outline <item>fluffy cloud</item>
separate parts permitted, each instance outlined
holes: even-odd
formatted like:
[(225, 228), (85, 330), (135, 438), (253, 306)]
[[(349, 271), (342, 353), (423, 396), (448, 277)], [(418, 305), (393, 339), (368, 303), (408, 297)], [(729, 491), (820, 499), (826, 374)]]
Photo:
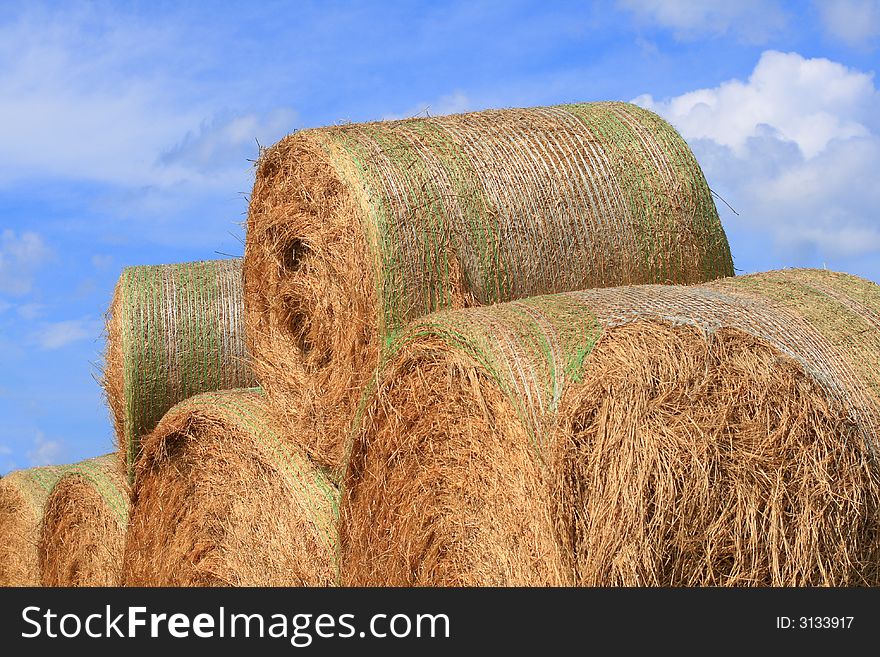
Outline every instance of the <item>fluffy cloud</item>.
[(877, 119), (878, 94), (870, 74), (854, 71), (840, 64), (822, 58), (806, 59), (797, 54), (768, 51), (762, 55), (748, 81), (732, 80), (711, 89), (702, 89), (687, 93), (664, 102), (658, 102), (648, 95), (637, 98), (636, 102), (659, 112), (677, 126), (688, 139), (707, 139), (730, 148), (739, 156), (745, 155), (748, 138), (770, 135), (796, 144), (806, 158), (814, 157), (825, 149), (832, 140), (869, 136), (870, 130), (866, 124)]
[(777, 0), (702, 0), (698, 2), (691, 0), (619, 0), (619, 5), (634, 12), (639, 18), (673, 30), (679, 39), (693, 39), (706, 36), (718, 36), (730, 33), (745, 41), (760, 43), (785, 26), (788, 19)]
[(871, 45), (880, 35), (880, 0), (823, 0), (817, 3), (823, 24), (830, 35), (845, 42), (854, 47), (863, 47)]
[(31, 290), (35, 272), (52, 257), (52, 252), (38, 233), (28, 231), (18, 234), (11, 229), (5, 229), (0, 236), (0, 292), (18, 296), (26, 294)]
[[(740, 212), (725, 221), (734, 231), (749, 230), (753, 243), (756, 235), (769, 236), (778, 252), (791, 259), (790, 264), (821, 264), (829, 260), (840, 266), (846, 259), (880, 253), (880, 226), (875, 218), (880, 201), (880, 187), (876, 183), (876, 171), (880, 169), (880, 96), (870, 75), (824, 59), (806, 59), (795, 53), (764, 52), (748, 80), (732, 80), (710, 89), (701, 89), (662, 101), (643, 95), (634, 101), (665, 116), (691, 144), (712, 186)], [(749, 262), (761, 264), (761, 257), (753, 245), (733, 244)]]
[(35, 334), (33, 342), (43, 349), (48, 350), (54, 350), (82, 340), (91, 339), (96, 339), (100, 336), (102, 325), (100, 320), (89, 318), (67, 320), (43, 324)]

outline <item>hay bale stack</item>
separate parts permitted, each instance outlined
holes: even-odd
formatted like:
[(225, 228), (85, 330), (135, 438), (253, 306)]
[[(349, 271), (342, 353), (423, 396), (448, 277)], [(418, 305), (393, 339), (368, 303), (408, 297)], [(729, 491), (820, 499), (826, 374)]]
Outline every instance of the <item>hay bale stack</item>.
[(176, 405), (144, 441), (142, 458), (138, 461), (123, 567), (123, 583), (135, 586), (322, 586), (334, 583), (336, 548), (335, 519), (338, 492), (325, 475), (291, 444), (268, 411), (264, 395), (256, 389), (202, 394)]
[(129, 509), (129, 494), (127, 478), (115, 453), (74, 464), (58, 481), (46, 501), (39, 541), (39, 567), (42, 586), (118, 586), (120, 582), (125, 533)]
[(107, 339), (103, 384), (113, 419), (120, 453), (130, 473), (139, 450), (140, 438), (153, 430), (166, 411), (179, 402), (201, 392), (250, 386), (255, 385), (244, 343), (242, 312), (242, 276), (240, 258), (164, 265), (127, 267), (120, 276), (108, 314)]
[(592, 103), (541, 108), (489, 111), (454, 116), (323, 128), (294, 133), (261, 154), (249, 210), (245, 262), (245, 311), (248, 339), (258, 378), (274, 406), (296, 432), (314, 436), (310, 451), (322, 464), (335, 465), (341, 460), (343, 440), (362, 390), (389, 339), (410, 320), (439, 309), (475, 306), (553, 292), (638, 283), (696, 283), (734, 274), (729, 247), (704, 178), (689, 148), (672, 127), (650, 112), (626, 103)]
[(38, 555), (38, 541), (45, 503), (55, 484), (67, 470), (67, 466), (46, 466), (10, 472), (0, 480), (0, 586), (38, 586), (40, 582)]
[(791, 270), (727, 279), (700, 286), (637, 286), (552, 295), (488, 307), (438, 313), (419, 320), (398, 340), (361, 412), (360, 425), (350, 445), (340, 508), (341, 584), (459, 585), (538, 584), (619, 585), (880, 585), (880, 484), (875, 456), (880, 404), (880, 287), (868, 281), (827, 271)]

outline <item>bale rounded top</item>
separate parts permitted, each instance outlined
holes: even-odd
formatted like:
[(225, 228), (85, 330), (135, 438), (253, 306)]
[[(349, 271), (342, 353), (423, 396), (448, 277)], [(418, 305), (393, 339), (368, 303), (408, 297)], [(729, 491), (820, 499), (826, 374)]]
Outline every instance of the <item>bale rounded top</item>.
[(706, 181), (689, 147), (674, 128), (654, 113), (627, 102), (599, 102), (534, 108), (490, 110), (456, 115), (315, 128), (294, 133), (263, 153), (257, 173), (258, 179), (292, 174), (292, 154), (304, 150), (323, 152), (337, 175), (361, 205), (363, 229), (373, 254), (375, 282), (381, 302), (380, 329), (393, 330), (412, 318), (453, 305), (452, 289), (459, 278), (477, 303), (484, 304), (561, 291), (636, 283), (696, 283), (734, 274), (730, 250)]
[(247, 338), (260, 381), (277, 413), (298, 433), (315, 438), (308, 452), (323, 465), (338, 466), (357, 400), (385, 347), (409, 321), (438, 310), (486, 305), (538, 295), (598, 287), (651, 283), (694, 284), (734, 274), (730, 249), (705, 179), (687, 144), (668, 123), (645, 109), (626, 103), (604, 102), (519, 109), (494, 110), (449, 116), (324, 127), (295, 132), (261, 153), (249, 206), (245, 264)]
[(198, 394), (171, 409), (144, 442), (142, 455), (137, 464), (130, 523), (127, 529), (122, 578), (125, 585), (145, 586), (231, 585), (235, 586), (330, 585), (336, 574), (337, 540), (335, 523), (338, 493), (325, 474), (309, 461), (292, 437), (285, 435), (259, 388)]
[(68, 466), (45, 466), (11, 472), (0, 480), (0, 586), (35, 586), (39, 584), (38, 551), (39, 529), (47, 499), (60, 478), (68, 470)]
[(708, 334), (720, 328), (733, 328), (766, 341), (797, 362), (858, 425), (867, 445), (874, 450), (880, 426), (880, 285), (851, 275), (822, 270), (788, 269), (719, 280), (705, 285), (685, 286), (651, 285), (601, 289), (550, 295), (486, 307), (436, 313), (416, 321), (396, 340), (388, 359), (414, 345), (429, 345), (467, 355), (491, 375), (510, 398), (524, 422), (540, 440), (542, 421), (555, 409), (565, 386), (582, 378), (584, 360), (607, 329), (641, 320), (654, 320), (695, 327)]
[(163, 440), (171, 434), (184, 433), (195, 423), (217, 423), (230, 435), (240, 432), (252, 437), (256, 445), (262, 448), (269, 463), (287, 474), (289, 479), (295, 483), (299, 497), (293, 503), (299, 504), (316, 525), (328, 549), (335, 554), (335, 528), (332, 521), (338, 514), (338, 491), (326, 474), (312, 462), (283, 435), (268, 410), (264, 393), (258, 388), (216, 391), (198, 394), (175, 405), (159, 423), (144, 445), (144, 457), (139, 465), (139, 469), (149, 469), (156, 460), (163, 458)]
[(53, 491), (57, 491), (62, 483), (78, 479), (86, 481), (102, 500), (119, 525), (123, 527), (127, 524), (129, 508), (129, 491), (126, 478), (121, 469), (117, 454), (109, 454), (85, 460), (67, 467), (67, 471), (57, 480)]
[(4, 476), (0, 481), (0, 488), (6, 489), (10, 493), (19, 495), (24, 502), (37, 513), (41, 513), (42, 505), (60, 478), (70, 469), (70, 465), (59, 465), (55, 466), (43, 466), (13, 471)]

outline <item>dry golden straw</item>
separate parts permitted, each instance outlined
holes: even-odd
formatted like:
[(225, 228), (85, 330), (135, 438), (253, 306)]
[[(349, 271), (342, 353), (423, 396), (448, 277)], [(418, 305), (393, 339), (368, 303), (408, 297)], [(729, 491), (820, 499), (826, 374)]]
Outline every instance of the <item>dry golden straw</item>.
[(730, 251), (706, 182), (689, 148), (672, 127), (652, 113), (627, 103), (590, 103), (541, 108), (489, 111), (445, 117), (328, 127), (294, 133), (261, 154), (249, 210), (245, 262), (245, 320), (256, 373), (277, 413), (284, 417), (292, 433), (313, 437), (308, 449), (322, 464), (336, 466), (341, 459), (344, 440), (363, 388), (389, 341), (408, 321), (440, 309), (481, 305), (555, 292), (638, 283), (696, 283), (734, 274)]
[(120, 582), (125, 532), (127, 524), (129, 507), (129, 494), (127, 479), (116, 454), (111, 454), (74, 464), (56, 483), (45, 505), (39, 543), (39, 567), (42, 586), (118, 586)]
[(152, 430), (167, 410), (180, 401), (201, 392), (251, 386), (255, 384), (244, 344), (242, 313), (242, 276), (240, 259), (231, 259), (152, 266), (127, 267), (120, 276), (108, 314), (107, 345), (103, 385), (112, 414), (120, 453), (130, 474), (138, 453), (140, 438)]
[(336, 574), (336, 517), (337, 491), (322, 472), (286, 437), (268, 410), (263, 394), (255, 389), (200, 394), (175, 406), (143, 442), (143, 454), (137, 465), (131, 513), (123, 563), (123, 583), (130, 586), (321, 586), (333, 584)]
[(488, 307), (436, 313), (415, 322), (393, 346), (360, 410), (358, 428), (349, 446), (340, 507), (340, 583), (348, 585), (482, 585), (835, 586), (880, 584), (880, 487), (876, 458), (880, 412), (880, 286), (855, 277), (819, 270), (784, 270), (689, 286), (646, 285), (550, 295)]
[(44, 506), (52, 489), (66, 470), (68, 466), (46, 466), (11, 472), (0, 480), (0, 586), (37, 586), (41, 583), (38, 559), (38, 542)]

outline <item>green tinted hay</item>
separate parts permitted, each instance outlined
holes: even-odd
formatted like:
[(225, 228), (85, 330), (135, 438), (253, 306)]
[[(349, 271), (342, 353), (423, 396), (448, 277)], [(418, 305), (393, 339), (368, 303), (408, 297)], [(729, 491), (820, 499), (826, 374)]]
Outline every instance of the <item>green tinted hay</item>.
[(46, 501), (54, 486), (70, 466), (47, 466), (11, 472), (0, 480), (0, 586), (36, 586), (40, 584), (40, 574), (38, 560), (38, 546), (40, 526)]
[(130, 500), (126, 475), (116, 454), (111, 454), (74, 464), (58, 481), (45, 504), (40, 534), (39, 555), (41, 583), (45, 586), (118, 586), (120, 582), (125, 531), (127, 526)]
[(254, 385), (243, 337), (241, 260), (231, 259), (166, 265), (129, 267), (124, 270), (117, 285), (107, 323), (108, 342), (103, 383), (112, 413), (120, 452), (130, 472), (139, 450), (139, 439), (152, 430), (167, 410), (178, 402), (201, 392)]
[[(354, 585), (413, 584), (767, 585), (876, 584), (880, 579), (880, 481), (873, 453), (877, 446), (880, 367), (880, 286), (855, 277), (818, 270), (784, 270), (690, 286), (648, 285), (565, 293), (492, 306), (437, 313), (415, 321), (394, 343), (359, 411), (358, 428), (349, 444), (340, 510), (341, 582)], [(547, 524), (552, 522), (563, 562), (550, 543)], [(524, 516), (533, 520), (527, 529), (517, 523)]]
[(130, 524), (126, 541), (123, 574), (125, 584), (137, 586), (174, 585), (293, 586), (333, 584), (336, 573), (336, 540), (337, 490), (322, 471), (309, 461), (291, 438), (282, 434), (259, 389), (202, 393), (175, 406), (144, 441), (144, 452), (136, 471)]
[(308, 448), (320, 462), (336, 466), (342, 457), (342, 442), (364, 385), (384, 349), (407, 322), (437, 310), (489, 304), (555, 292), (638, 283), (696, 283), (734, 274), (730, 251), (706, 182), (688, 146), (668, 124), (648, 111), (626, 103), (595, 103), (541, 108), (491, 111), (461, 115), (380, 123), (343, 125), (303, 131), (285, 138), (261, 155), (249, 212), (245, 264), (247, 335), (259, 378), (277, 412), (299, 430), (305, 424), (317, 442)]

